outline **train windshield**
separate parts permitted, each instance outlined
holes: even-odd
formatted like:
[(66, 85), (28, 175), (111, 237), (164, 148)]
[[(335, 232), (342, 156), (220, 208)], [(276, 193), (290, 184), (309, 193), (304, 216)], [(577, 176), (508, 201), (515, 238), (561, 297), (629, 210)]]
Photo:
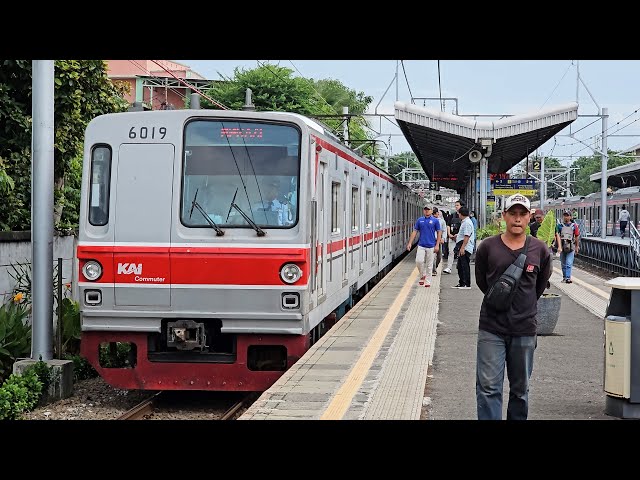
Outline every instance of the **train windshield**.
[(251, 227), (240, 211), (244, 212), (257, 225), (264, 228), (291, 228), (298, 222), (298, 206), (301, 133), (299, 129), (290, 125), (261, 122), (198, 119), (186, 124), (184, 141), (181, 217), (183, 224), (190, 227), (209, 227), (200, 208), (192, 208), (194, 198), (214, 223), (221, 227)]

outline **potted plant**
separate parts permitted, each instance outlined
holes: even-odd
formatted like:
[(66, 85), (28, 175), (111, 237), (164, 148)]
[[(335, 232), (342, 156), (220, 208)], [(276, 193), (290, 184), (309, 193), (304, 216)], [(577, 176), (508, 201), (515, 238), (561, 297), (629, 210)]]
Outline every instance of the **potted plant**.
[[(545, 292), (538, 300), (537, 305), (537, 335), (548, 335), (552, 334), (559, 318), (561, 302), (561, 296), (557, 294)], [(545, 216), (542, 223), (537, 232), (537, 238), (542, 241), (550, 248), (555, 238), (556, 224), (555, 213), (551, 209)], [(548, 283), (546, 288), (550, 288), (550, 283)]]

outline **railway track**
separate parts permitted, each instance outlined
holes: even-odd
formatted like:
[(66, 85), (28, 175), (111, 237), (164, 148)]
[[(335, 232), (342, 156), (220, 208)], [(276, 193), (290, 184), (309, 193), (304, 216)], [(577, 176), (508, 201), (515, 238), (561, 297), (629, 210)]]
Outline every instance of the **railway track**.
[[(167, 396), (162, 394), (165, 392), (159, 392), (141, 402), (120, 416), (117, 420), (139, 420), (144, 419), (153, 413), (155, 408), (157, 408), (160, 399), (163, 399)], [(223, 413), (219, 420), (231, 420), (237, 412), (250, 400), (254, 398), (254, 394), (250, 394), (237, 401)]]

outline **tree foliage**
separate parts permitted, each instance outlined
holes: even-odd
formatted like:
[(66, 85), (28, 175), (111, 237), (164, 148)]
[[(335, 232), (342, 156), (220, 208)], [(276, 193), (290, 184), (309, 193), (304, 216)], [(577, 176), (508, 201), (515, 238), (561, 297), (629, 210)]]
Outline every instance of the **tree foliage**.
[[(54, 166), (56, 211), (62, 215), (67, 227), (76, 225), (70, 221), (79, 209), (79, 186), (83, 149), (84, 131), (88, 123), (98, 115), (125, 110), (129, 106), (123, 97), (125, 90), (124, 84), (113, 84), (107, 76), (104, 60), (59, 60), (55, 62), (54, 87)], [(0, 230), (26, 230), (30, 228), (31, 190), (32, 78), (32, 62), (28, 60), (0, 60), (0, 166), (0, 189), (1, 198), (0, 207)], [(65, 217), (63, 208), (66, 204), (71, 211)], [(5, 180), (10, 177), (13, 187)]]
[(549, 247), (551, 246), (555, 237), (556, 227), (555, 211), (551, 208), (545, 215), (543, 220), (538, 230), (536, 235), (538, 239), (542, 241)]
[[(294, 71), (288, 68), (270, 64), (264, 64), (256, 69), (247, 69), (235, 68), (232, 79), (221, 76), (225, 81), (214, 84), (206, 93), (213, 99), (231, 109), (241, 110), (245, 102), (245, 93), (247, 88), (252, 89), (252, 101), (257, 111), (285, 111), (317, 118), (339, 137), (343, 137), (343, 127), (342, 108), (347, 105), (350, 114), (362, 114), (372, 101), (372, 97), (348, 88), (337, 80), (328, 79), (316, 80), (293, 76)], [(348, 132), (353, 148), (357, 148), (364, 141), (372, 140), (367, 130), (367, 121), (362, 117), (352, 117), (348, 123)], [(376, 150), (372, 142), (365, 142), (370, 143), (360, 149), (364, 155), (374, 155)], [(216, 109), (221, 108), (203, 97), (201, 107)]]
[(406, 168), (412, 168), (423, 169), (416, 155), (412, 152), (406, 151), (389, 157), (388, 162), (389, 169), (388, 172), (392, 175), (396, 175)]
[[(576, 194), (580, 196), (585, 196), (591, 193), (600, 191), (600, 182), (591, 182), (590, 175), (600, 172), (603, 168), (600, 154), (593, 154), (595, 155), (582, 157), (573, 162), (572, 166), (577, 168), (576, 185)], [(608, 150), (609, 157), (606, 168), (610, 169), (633, 162), (635, 158), (627, 157), (611, 156), (617, 152)]]

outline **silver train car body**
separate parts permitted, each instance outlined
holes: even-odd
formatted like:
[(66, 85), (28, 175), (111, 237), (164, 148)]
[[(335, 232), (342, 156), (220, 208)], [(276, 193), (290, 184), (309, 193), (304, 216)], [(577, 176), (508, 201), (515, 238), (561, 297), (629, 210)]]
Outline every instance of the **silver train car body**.
[[(78, 248), (82, 333), (82, 353), (109, 384), (125, 389), (224, 390), (262, 391), (274, 383), (342, 314), (403, 256), (415, 220), (421, 213), (422, 199), (381, 169), (345, 146), (319, 123), (300, 115), (277, 112), (169, 110), (102, 115), (92, 120), (86, 129)], [(123, 345), (126, 358), (123, 365), (115, 362)]]

